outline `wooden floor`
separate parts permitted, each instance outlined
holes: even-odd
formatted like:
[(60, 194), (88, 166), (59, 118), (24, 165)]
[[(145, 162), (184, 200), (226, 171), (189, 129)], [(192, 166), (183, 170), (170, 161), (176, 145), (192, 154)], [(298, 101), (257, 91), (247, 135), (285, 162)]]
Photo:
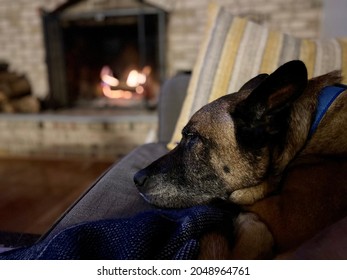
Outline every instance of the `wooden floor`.
[(52, 159), (0, 158), (0, 231), (39, 234), (46, 232), (49, 228), (64, 211), (106, 170), (114, 162), (108, 161), (85, 159)]

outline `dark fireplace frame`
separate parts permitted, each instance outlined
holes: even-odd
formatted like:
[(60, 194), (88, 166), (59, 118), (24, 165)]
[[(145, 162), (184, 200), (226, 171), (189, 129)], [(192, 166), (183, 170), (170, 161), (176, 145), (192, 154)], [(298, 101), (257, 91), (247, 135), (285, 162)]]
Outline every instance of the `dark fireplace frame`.
[(62, 13), (71, 5), (64, 5), (52, 12), (48, 12), (42, 11), (42, 20), (44, 35), (44, 39), (46, 54), (46, 61), (48, 74), (49, 92), (46, 106), (50, 109), (68, 108), (74, 105), (74, 101), (69, 96), (67, 84), (65, 59), (64, 54), (63, 27), (62, 22), (67, 20), (71, 21), (85, 19), (90, 19), (112, 17), (118, 17), (137, 16), (137, 24), (140, 59), (143, 63), (146, 51), (146, 39), (144, 27), (146, 15), (156, 15), (158, 20), (158, 50), (157, 55), (159, 78), (160, 83), (165, 79), (166, 73), (166, 60), (165, 56), (166, 48), (166, 23), (167, 15), (165, 11), (159, 8), (140, 3), (139, 7), (129, 8), (110, 9), (101, 11), (89, 12), (71, 15)]

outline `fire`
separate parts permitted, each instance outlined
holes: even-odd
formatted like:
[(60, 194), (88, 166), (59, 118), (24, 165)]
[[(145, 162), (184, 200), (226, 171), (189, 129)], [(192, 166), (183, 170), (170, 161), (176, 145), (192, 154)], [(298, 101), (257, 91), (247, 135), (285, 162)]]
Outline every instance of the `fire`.
[[(116, 99), (120, 98), (127, 99), (131, 99), (133, 96), (133, 92), (140, 95), (144, 93), (144, 89), (143, 85), (146, 83), (147, 77), (151, 72), (151, 68), (148, 66), (144, 67), (142, 72), (135, 70), (130, 71), (125, 83), (120, 81), (114, 77), (112, 71), (109, 66), (105, 66), (101, 69), (100, 76), (102, 83), (102, 91), (105, 96), (109, 98)], [(120, 89), (113, 89), (117, 87)]]
[(140, 85), (145, 83), (146, 81), (146, 77), (145, 75), (141, 73), (136, 70), (131, 70), (129, 74), (126, 83), (129, 87), (136, 87)]
[(113, 75), (112, 71), (109, 66), (105, 66), (101, 69), (100, 76), (101, 80), (106, 84), (115, 87), (119, 85), (119, 81)]
[(120, 90), (113, 90), (107, 85), (103, 85), (102, 89), (105, 96), (112, 99), (120, 99), (118, 98), (130, 99), (132, 98), (132, 94), (130, 91)]

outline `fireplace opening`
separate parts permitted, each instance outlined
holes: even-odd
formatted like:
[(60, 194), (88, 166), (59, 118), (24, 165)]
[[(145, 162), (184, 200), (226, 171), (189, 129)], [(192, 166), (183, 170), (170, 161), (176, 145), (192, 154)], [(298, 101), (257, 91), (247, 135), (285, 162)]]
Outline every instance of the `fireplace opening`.
[(95, 12), (73, 14), (64, 12), (44, 13), (43, 15), (50, 91), (48, 104), (51, 109), (74, 107), (95, 107), (99, 108), (144, 106), (149, 109), (154, 109), (156, 105), (161, 83), (165, 76), (165, 14), (162, 10), (152, 7), (142, 6), (135, 8), (127, 8), (113, 9)]

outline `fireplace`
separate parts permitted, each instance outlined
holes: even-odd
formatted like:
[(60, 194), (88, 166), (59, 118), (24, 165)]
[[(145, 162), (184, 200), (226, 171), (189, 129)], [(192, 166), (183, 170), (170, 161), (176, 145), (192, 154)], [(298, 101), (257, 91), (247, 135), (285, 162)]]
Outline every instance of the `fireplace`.
[(71, 7), (68, 2), (53, 12), (43, 14), (43, 20), (50, 92), (48, 101), (48, 105), (51, 109), (81, 106), (96, 107), (125, 106), (144, 105), (148, 108), (155, 108), (160, 85), (165, 76), (165, 47), (166, 17), (165, 12), (158, 8), (146, 5), (139, 1), (135, 1), (136, 5), (129, 7), (114, 8), (79, 12), (69, 12)]

